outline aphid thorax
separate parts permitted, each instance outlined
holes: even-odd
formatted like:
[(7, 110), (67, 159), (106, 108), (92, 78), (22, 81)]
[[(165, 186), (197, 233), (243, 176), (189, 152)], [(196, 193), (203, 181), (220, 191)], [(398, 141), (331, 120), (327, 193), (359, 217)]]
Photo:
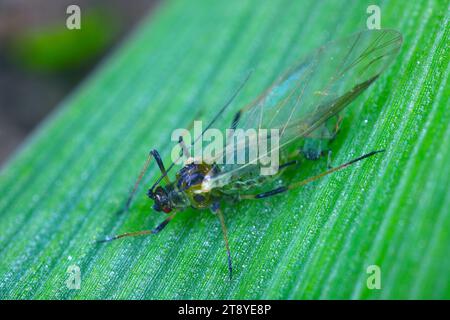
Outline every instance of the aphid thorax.
[(199, 209), (206, 209), (211, 207), (213, 200), (212, 192), (202, 190), (202, 182), (207, 174), (212, 172), (212, 166), (204, 163), (196, 163), (193, 161), (189, 161), (186, 165), (177, 172), (175, 181), (164, 186), (159, 186), (154, 190), (156, 191), (148, 190), (148, 196), (155, 201), (153, 207), (156, 211), (162, 211), (166, 213), (172, 212), (173, 210), (180, 211), (190, 206)]

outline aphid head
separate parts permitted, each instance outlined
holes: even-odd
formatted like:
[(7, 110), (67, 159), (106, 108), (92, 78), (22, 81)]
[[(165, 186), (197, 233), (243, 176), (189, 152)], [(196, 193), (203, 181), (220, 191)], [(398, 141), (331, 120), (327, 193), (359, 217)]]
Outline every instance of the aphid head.
[(158, 186), (154, 192), (150, 189), (148, 193), (149, 197), (154, 200), (154, 203), (153, 208), (155, 211), (169, 213), (172, 211), (172, 206), (168, 194), (164, 188), (160, 186)]

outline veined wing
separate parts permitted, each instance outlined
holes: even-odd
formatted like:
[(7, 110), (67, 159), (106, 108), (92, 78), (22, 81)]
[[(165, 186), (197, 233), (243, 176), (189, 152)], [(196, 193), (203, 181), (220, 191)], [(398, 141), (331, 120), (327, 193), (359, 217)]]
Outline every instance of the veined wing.
[[(394, 30), (368, 30), (357, 33), (339, 42), (332, 42), (320, 48), (302, 62), (297, 64), (276, 82), (270, 88), (251, 104), (240, 111), (235, 118), (233, 126), (237, 129), (277, 129), (279, 136), (279, 147), (268, 150), (266, 154), (259, 154), (254, 161), (243, 164), (230, 164), (221, 166), (220, 174), (212, 173), (205, 178), (202, 186), (204, 190), (209, 190), (223, 186), (239, 178), (242, 172), (257, 164), (258, 159), (272, 152), (277, 152), (291, 142), (303, 137), (308, 137), (328, 119), (335, 115), (345, 107), (367, 88), (394, 59), (402, 44), (402, 37), (400, 33)], [(225, 148), (224, 153), (236, 152), (241, 148), (245, 148), (245, 141), (237, 141), (233, 149)], [(224, 154), (218, 154), (216, 159), (224, 158)]]

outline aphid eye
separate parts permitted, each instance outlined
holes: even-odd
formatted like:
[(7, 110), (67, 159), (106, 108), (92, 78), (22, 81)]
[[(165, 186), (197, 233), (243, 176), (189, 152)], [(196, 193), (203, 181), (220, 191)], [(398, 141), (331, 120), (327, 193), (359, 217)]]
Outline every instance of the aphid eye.
[(153, 209), (158, 212), (162, 211), (166, 213), (170, 213), (172, 210), (168, 197), (167, 193), (162, 187), (158, 187), (155, 191), (154, 193), (149, 191), (149, 195), (154, 201)]

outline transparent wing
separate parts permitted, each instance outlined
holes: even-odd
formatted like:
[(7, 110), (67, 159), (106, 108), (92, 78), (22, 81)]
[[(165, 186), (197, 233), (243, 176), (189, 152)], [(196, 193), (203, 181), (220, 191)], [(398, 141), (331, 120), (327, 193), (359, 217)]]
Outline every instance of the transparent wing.
[[(279, 136), (279, 147), (268, 150), (266, 154), (258, 154), (258, 159), (273, 152), (278, 152), (288, 144), (300, 138), (309, 136), (328, 119), (338, 113), (368, 87), (394, 59), (402, 44), (402, 37), (399, 32), (392, 30), (368, 30), (360, 32), (338, 42), (332, 42), (320, 48), (310, 55), (302, 62), (297, 64), (276, 82), (270, 88), (251, 104), (241, 110), (238, 118), (234, 125), (238, 129), (277, 129)], [(203, 183), (203, 189), (208, 190), (226, 185), (234, 180), (239, 179), (242, 173), (249, 170), (249, 166), (257, 166), (257, 161), (241, 164), (221, 165), (219, 173), (210, 173)], [(233, 149), (225, 148), (223, 153), (238, 152), (240, 148), (245, 148), (245, 142), (237, 143)], [(216, 160), (223, 158), (225, 154), (218, 154)]]

